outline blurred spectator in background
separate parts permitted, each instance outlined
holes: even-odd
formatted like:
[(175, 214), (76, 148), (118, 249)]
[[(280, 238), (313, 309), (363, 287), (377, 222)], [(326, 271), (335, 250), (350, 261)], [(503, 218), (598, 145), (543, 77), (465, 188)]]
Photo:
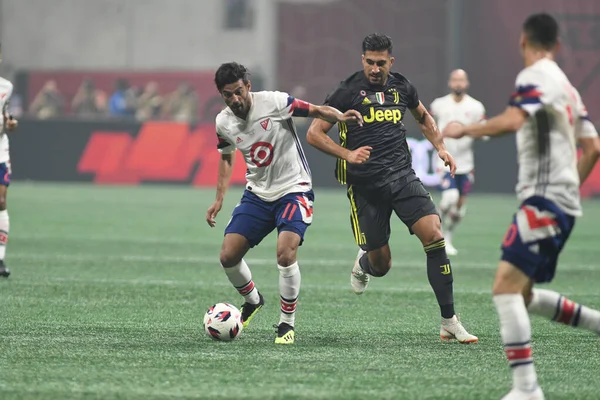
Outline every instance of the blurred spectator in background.
[(135, 116), (136, 106), (136, 97), (133, 89), (131, 89), (127, 80), (121, 78), (116, 81), (115, 86), (115, 91), (110, 98), (108, 106), (109, 114), (114, 117), (130, 118)]
[(63, 115), (64, 107), (64, 99), (59, 90), (55, 81), (49, 80), (44, 85), (31, 104), (30, 109), (30, 113), (40, 119), (55, 118)]
[(160, 118), (163, 104), (163, 99), (158, 90), (158, 84), (152, 81), (147, 84), (144, 91), (138, 99), (137, 104), (138, 106), (136, 114), (136, 118), (140, 121), (152, 120)]
[(107, 101), (106, 94), (102, 91), (95, 88), (94, 82), (90, 79), (85, 79), (80, 86), (72, 102), (72, 108), (75, 115), (82, 117), (93, 117), (105, 115), (107, 110)]
[(163, 112), (163, 116), (169, 119), (177, 121), (186, 122), (195, 121), (198, 110), (198, 101), (197, 96), (192, 87), (187, 82), (182, 82), (177, 89), (168, 96)]

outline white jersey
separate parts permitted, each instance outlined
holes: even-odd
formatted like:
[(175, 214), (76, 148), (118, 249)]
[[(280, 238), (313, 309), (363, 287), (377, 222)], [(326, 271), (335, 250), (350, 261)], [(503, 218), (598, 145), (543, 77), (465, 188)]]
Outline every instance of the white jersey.
[(231, 154), (238, 148), (244, 156), (248, 168), (246, 176), (247, 180), (247, 189), (265, 201), (271, 202), (277, 200), (287, 194), (297, 192), (306, 192), (312, 188), (312, 184), (310, 170), (292, 118), (296, 101), (292, 96), (282, 92), (261, 91), (263, 92), (251, 92), (252, 104), (245, 120), (236, 117), (228, 106), (216, 116), (216, 129), (219, 140), (218, 149), (223, 154)]
[(9, 81), (3, 78), (0, 78), (0, 108), (1, 112), (0, 121), (2, 121), (0, 132), (0, 163), (4, 163), (9, 162), (10, 158), (9, 153), (9, 141), (8, 136), (5, 132), (5, 126), (4, 115), (8, 113), (7, 106), (8, 108), (8, 103), (13, 91), (13, 84)]
[[(456, 102), (451, 94), (435, 99), (431, 104), (430, 108), (441, 132), (451, 122), (458, 122), (464, 125), (467, 125), (485, 120), (485, 109), (482, 103), (468, 95), (465, 95), (460, 102)], [(457, 167), (456, 174), (468, 174), (474, 169), (473, 138), (468, 136), (458, 139), (444, 138), (444, 142), (448, 151), (454, 157)], [(438, 170), (446, 171), (443, 160), (438, 159)]]
[(579, 138), (596, 137), (598, 133), (589, 119), (587, 112), (579, 94), (561, 69), (554, 61), (544, 58), (521, 71), (516, 80), (516, 91), (511, 98), (510, 105), (522, 108), (530, 116), (516, 135), (519, 167), (518, 182), (516, 189), (519, 199), (524, 200), (533, 196), (541, 196), (550, 200), (569, 215), (578, 216), (582, 215), (579, 190), (580, 182), (577, 167), (577, 153), (576, 142)]

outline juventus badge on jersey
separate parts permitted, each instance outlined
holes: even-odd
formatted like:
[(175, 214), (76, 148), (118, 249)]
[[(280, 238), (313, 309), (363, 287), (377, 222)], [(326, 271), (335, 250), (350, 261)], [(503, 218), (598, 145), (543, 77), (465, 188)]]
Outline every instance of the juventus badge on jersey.
[(376, 99), (379, 104), (383, 105), (385, 101), (385, 97), (384, 92), (377, 92), (376, 95)]

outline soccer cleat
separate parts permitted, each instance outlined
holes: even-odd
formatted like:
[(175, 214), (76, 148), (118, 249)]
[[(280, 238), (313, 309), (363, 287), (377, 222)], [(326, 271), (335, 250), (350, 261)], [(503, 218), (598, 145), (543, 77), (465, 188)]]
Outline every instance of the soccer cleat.
[(359, 262), (360, 258), (366, 253), (363, 249), (359, 249), (357, 257), (355, 263), (351, 272), (351, 277), (350, 281), (352, 289), (355, 294), (359, 295), (363, 293), (366, 289), (370, 280), (370, 276), (361, 269)]
[(8, 278), (10, 274), (10, 270), (6, 267), (3, 260), (0, 260), (0, 277)]
[(447, 255), (452, 256), (456, 255), (458, 254), (458, 250), (454, 247), (450, 241), (446, 240), (445, 242), (445, 246)]
[(455, 315), (450, 319), (446, 319), (442, 318), (442, 322), (440, 330), (440, 338), (444, 341), (449, 341), (456, 340), (461, 343), (465, 344), (476, 343), (478, 342), (478, 338), (476, 336), (469, 334)]
[(252, 319), (256, 314), (264, 305), (264, 300), (263, 296), (259, 293), (259, 304), (252, 304), (245, 302), (240, 308), (241, 313), (241, 317), (243, 324), (243, 328), (247, 328), (247, 327)]
[(275, 328), (277, 328), (277, 336), (275, 340), (275, 344), (294, 344), (294, 327), (286, 323), (281, 323), (278, 325), (274, 325)]
[(500, 400), (545, 400), (545, 397), (539, 385), (535, 390), (531, 392), (527, 392), (514, 388), (505, 396)]

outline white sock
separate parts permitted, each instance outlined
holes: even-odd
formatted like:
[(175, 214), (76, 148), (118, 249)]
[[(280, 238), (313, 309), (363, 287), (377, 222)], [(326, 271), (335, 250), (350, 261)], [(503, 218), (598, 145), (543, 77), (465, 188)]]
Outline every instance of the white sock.
[(242, 259), (238, 264), (230, 268), (223, 268), (229, 280), (236, 289), (245, 299), (245, 301), (251, 304), (258, 304), (260, 301), (260, 297), (252, 279), (252, 274), (246, 262)]
[(526, 392), (531, 392), (537, 388), (537, 376), (533, 363), (533, 359), (531, 349), (531, 326), (524, 300), (521, 294), (501, 294), (493, 297), (497, 312), (499, 316), (501, 335), (504, 345), (507, 358), (512, 369), (513, 377), (513, 387)]
[(528, 311), (533, 314), (543, 316), (557, 322), (576, 327), (580, 327), (594, 332), (600, 335), (600, 312), (574, 302), (554, 291), (542, 289), (532, 289), (532, 299), (528, 307)]
[(0, 260), (5, 260), (6, 248), (8, 239), (9, 227), (9, 216), (7, 210), (2, 210), (4, 211), (0, 211)]
[(281, 305), (280, 323), (286, 323), (294, 327), (295, 317), (295, 312), (301, 284), (301, 276), (299, 266), (297, 262), (295, 263), (287, 267), (278, 266), (280, 274), (279, 277), (279, 285)]

